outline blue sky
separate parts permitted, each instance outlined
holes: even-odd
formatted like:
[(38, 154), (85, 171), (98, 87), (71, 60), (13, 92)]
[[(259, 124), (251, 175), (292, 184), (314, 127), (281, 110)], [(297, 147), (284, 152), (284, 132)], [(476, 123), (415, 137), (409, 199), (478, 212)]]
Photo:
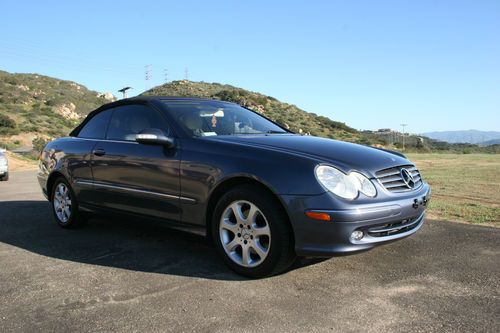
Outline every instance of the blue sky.
[(164, 69), (168, 70), (168, 80), (184, 79), (184, 68), (188, 67), (190, 80), (225, 83), (266, 94), (296, 105), (307, 111), (325, 115), (359, 129), (400, 128), (400, 123), (407, 123), (409, 132), (469, 129), (500, 130), (500, 1), (355, 1), (150, 1), (19, 1), (3, 1), (0, 5), (0, 69), (12, 72), (33, 72), (79, 82), (94, 90), (111, 92), (118, 96), (117, 90), (126, 85), (133, 86), (135, 95), (145, 90), (144, 65), (152, 64), (152, 85), (164, 84)]

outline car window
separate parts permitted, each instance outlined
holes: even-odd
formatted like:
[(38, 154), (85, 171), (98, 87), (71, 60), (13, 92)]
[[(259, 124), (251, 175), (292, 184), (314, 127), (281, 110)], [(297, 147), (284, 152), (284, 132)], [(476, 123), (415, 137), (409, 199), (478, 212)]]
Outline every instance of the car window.
[(106, 138), (112, 140), (116, 140), (135, 141), (136, 135), (145, 129), (154, 128), (162, 130), (165, 135), (169, 136), (169, 130), (160, 114), (156, 111), (144, 105), (125, 105), (127, 106), (116, 107), (113, 113), (108, 129)]
[(112, 109), (108, 109), (99, 113), (91, 118), (84, 126), (79, 132), (78, 137), (84, 138), (101, 139), (105, 139), (106, 129), (108, 125), (110, 117), (112, 113)]
[(265, 118), (249, 110), (234, 104), (213, 101), (208, 102), (204, 101), (198, 102), (184, 102), (164, 101), (170, 113), (184, 129), (187, 133), (193, 137), (211, 136), (220, 135), (237, 135), (260, 134), (281, 134), (288, 132)]

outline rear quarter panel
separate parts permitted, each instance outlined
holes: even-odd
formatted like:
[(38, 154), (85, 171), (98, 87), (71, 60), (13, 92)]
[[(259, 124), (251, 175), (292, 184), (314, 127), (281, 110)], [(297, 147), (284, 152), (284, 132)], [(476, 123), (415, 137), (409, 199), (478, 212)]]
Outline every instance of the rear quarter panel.
[(48, 186), (50, 181), (52, 181), (54, 176), (61, 175), (65, 177), (71, 185), (74, 191), (82, 202), (90, 195), (86, 189), (82, 188), (75, 182), (79, 180), (88, 181), (92, 181), (92, 175), (90, 161), (91, 152), (97, 141), (77, 138), (61, 138), (48, 143), (41, 153), (39, 162), (38, 179), (43, 191), (46, 195), (50, 196)]

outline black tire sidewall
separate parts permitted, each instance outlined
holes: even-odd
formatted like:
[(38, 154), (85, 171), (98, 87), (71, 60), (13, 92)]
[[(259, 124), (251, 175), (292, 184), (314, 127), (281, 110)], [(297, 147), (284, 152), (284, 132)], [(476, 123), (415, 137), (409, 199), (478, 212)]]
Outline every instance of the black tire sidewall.
[[(290, 247), (292, 243), (290, 228), (286, 215), (277, 200), (268, 193), (258, 187), (249, 185), (250, 186), (242, 186), (229, 191), (222, 196), (215, 207), (211, 225), (212, 239), (217, 250), (221, 255), (225, 263), (233, 270), (242, 275), (257, 278), (277, 274), (276, 269), (279, 263), (283, 260), (282, 256), (288, 256), (290, 253)], [(220, 219), (225, 209), (232, 203), (239, 200), (243, 200), (248, 201), (256, 205), (265, 216), (270, 228), (271, 234), (271, 245), (269, 253), (263, 263), (255, 267), (243, 267), (232, 261), (225, 251), (221, 242), (219, 231)]]

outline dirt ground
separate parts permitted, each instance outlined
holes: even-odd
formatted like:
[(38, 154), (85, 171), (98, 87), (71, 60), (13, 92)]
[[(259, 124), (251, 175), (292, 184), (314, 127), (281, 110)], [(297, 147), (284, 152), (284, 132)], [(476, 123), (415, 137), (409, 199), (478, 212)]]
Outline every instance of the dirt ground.
[(9, 163), (9, 171), (12, 172), (20, 171), (33, 170), (37, 168), (37, 161), (32, 160), (7, 151), (6, 153)]

